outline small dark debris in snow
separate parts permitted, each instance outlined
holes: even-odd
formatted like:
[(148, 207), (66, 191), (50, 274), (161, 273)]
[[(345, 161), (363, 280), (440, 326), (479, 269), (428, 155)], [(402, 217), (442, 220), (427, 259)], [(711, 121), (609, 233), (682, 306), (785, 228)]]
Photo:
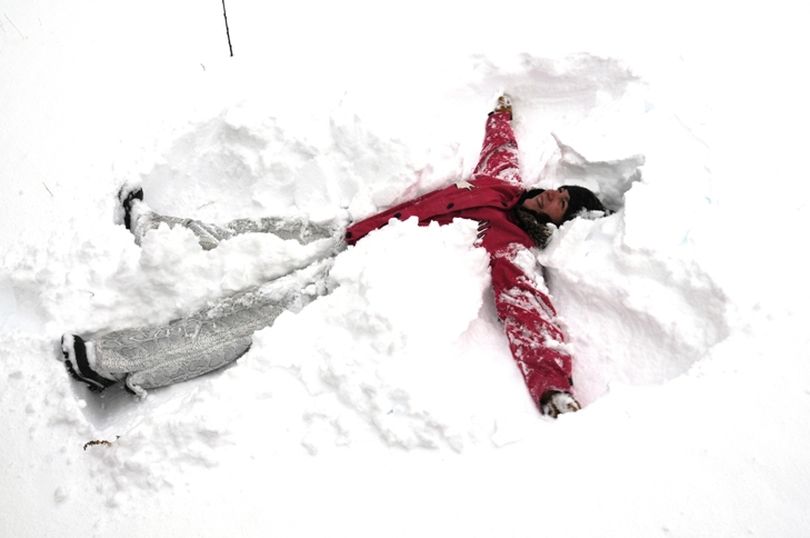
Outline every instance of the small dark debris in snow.
[[(112, 446), (112, 442), (105, 440), (91, 440), (84, 444), (83, 449), (85, 451), (87, 450), (88, 446), (105, 445), (103, 446)], [(121, 437), (118, 435), (116, 435), (116, 440), (117, 440)]]

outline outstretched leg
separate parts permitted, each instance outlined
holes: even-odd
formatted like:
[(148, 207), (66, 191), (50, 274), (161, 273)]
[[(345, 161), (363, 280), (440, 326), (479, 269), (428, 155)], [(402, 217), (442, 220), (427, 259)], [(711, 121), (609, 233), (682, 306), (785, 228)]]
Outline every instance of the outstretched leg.
[(223, 367), (234, 361), (247, 352), (252, 343), (252, 336), (245, 336), (213, 341), (203, 352), (187, 353), (180, 353), (176, 352), (168, 355), (162, 363), (126, 375), (125, 383), (128, 390), (141, 397), (146, 396), (146, 390), (170, 385), (195, 378)]
[(336, 236), (336, 231), (332, 226), (312, 223), (304, 219), (285, 219), (279, 218), (237, 219), (222, 225), (213, 224), (193, 219), (161, 215), (151, 210), (143, 201), (143, 191), (139, 188), (119, 193), (119, 199), (124, 209), (124, 224), (134, 235), (136, 244), (140, 245), (146, 234), (151, 230), (158, 228), (162, 223), (171, 227), (182, 226), (192, 231), (203, 249), (208, 250), (215, 248), (222, 241), (244, 233), (270, 233), (286, 240), (295, 240), (305, 243)]
[(253, 332), (272, 324), (278, 316), (286, 310), (297, 311), (316, 298), (328, 292), (327, 276), (332, 260), (328, 259), (266, 284), (240, 292), (223, 300), (214, 306), (201, 310), (186, 318), (173, 321), (166, 325), (134, 328), (83, 338), (65, 334), (62, 343), (66, 366), (76, 378), (86, 383), (94, 390), (101, 390), (123, 379), (131, 391), (143, 396), (146, 389), (163, 386), (193, 378), (229, 364), (246, 352), (251, 345)]
[(501, 96), (494, 110), (490, 113), (486, 123), (485, 135), (479, 161), (473, 172), (473, 178), (484, 175), (489, 176), (495, 176), (510, 182), (520, 182), (520, 174), (518, 158), (518, 146), (510, 122), (512, 118), (511, 101), (505, 96)]

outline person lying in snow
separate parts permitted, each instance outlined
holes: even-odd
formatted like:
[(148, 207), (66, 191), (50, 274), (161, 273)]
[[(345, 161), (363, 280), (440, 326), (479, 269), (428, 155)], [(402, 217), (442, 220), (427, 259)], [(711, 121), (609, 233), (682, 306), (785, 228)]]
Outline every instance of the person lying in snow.
[[(508, 96), (501, 96), (486, 122), (485, 136), (480, 158), (470, 178), (406, 202), (350, 225), (338, 243), (340, 250), (359, 241), (370, 232), (386, 225), (392, 219), (417, 218), (421, 226), (433, 222), (447, 224), (457, 217), (479, 221), (477, 244), (488, 250), (496, 310), (506, 332), (511, 352), (523, 375), (530, 394), (542, 413), (553, 417), (581, 409), (572, 392), (572, 359), (563, 344), (566, 339), (556, 322), (556, 312), (547, 294), (541, 290), (542, 275), (529, 249), (546, 246), (555, 227), (586, 211), (609, 212), (590, 190), (577, 186), (563, 186), (555, 190), (525, 189), (520, 180), (517, 145), (511, 125), (512, 109)], [(98, 391), (122, 380), (131, 392), (143, 396), (146, 390), (190, 379), (231, 363), (249, 349), (254, 331), (270, 325), (286, 309), (296, 310), (328, 291), (326, 284), (330, 258), (296, 271), (310, 271), (306, 278), (315, 286), (303, 286), (292, 274), (226, 298), (219, 304), (163, 326), (129, 329), (98, 335), (63, 335), (62, 342), (64, 362), (71, 375)], [(214, 248), (223, 240), (242, 233), (263, 232), (304, 242), (332, 237), (336, 232), (327, 226), (273, 219), (240, 219), (223, 226), (159, 215), (149, 210), (143, 202), (143, 191), (138, 188), (118, 194), (125, 213), (124, 225), (134, 233), (138, 245), (145, 234), (163, 223), (187, 227), (195, 234), (204, 250)]]

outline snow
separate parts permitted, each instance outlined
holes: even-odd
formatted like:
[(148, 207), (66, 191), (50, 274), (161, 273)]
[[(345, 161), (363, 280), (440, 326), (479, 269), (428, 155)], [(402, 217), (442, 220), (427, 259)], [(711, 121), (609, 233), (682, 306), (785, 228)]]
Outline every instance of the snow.
[[(791, 6), (679, 4), (668, 9), (635, 2), (538, 7), (516, 2), (482, 6), (472, 3), (408, 4), (227, 2), (235, 56), (228, 57), (220, 3), (132, 3), (14, 1), (0, 8), (0, 182), (0, 345), (4, 367), (0, 375), (0, 536), (194, 535), (513, 536), (806, 536), (810, 529), (810, 426), (808, 263), (803, 251), (809, 188), (803, 163), (807, 84), (801, 77), (804, 31)], [(115, 194), (123, 181), (140, 181), (150, 206), (164, 213), (220, 222), (239, 217), (279, 216), (340, 225), (466, 177), (476, 162), (487, 112), (503, 89), (512, 94), (524, 183), (548, 187), (573, 182), (598, 190), (616, 214), (566, 223), (538, 256), (575, 357), (574, 379), (584, 410), (553, 420), (538, 416), (509, 351), (493, 307), (485, 252), (473, 247), (475, 223), (420, 227), (413, 221), (394, 222), (339, 254), (330, 273), (332, 292), (256, 333), (250, 353), (223, 371), (135, 398), (116, 387), (98, 397), (68, 378), (59, 359), (58, 335), (164, 322), (320, 258), (334, 246), (327, 240), (305, 245), (265, 235), (243, 235), (204, 252), (187, 230), (160, 228), (138, 247), (116, 219)]]

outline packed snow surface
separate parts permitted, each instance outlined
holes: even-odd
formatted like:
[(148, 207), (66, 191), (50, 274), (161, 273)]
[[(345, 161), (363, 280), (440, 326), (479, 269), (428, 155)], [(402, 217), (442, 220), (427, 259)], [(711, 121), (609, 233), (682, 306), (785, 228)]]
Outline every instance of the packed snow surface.
[[(774, 123), (774, 117), (801, 119), (800, 83), (789, 78), (797, 30), (785, 14), (770, 19), (740, 8), (740, 26), (723, 40), (737, 55), (726, 58), (711, 29), (721, 14), (702, 8), (657, 15), (626, 5), (644, 24), (592, 5), (593, 24), (574, 8), (539, 14), (525, 5), (432, 7), (404, 4), (388, 13), (358, 3), (267, 7), (228, 1), (235, 56), (228, 58), (220, 4), (142, 2), (124, 7), (83, 0), (73, 7), (15, 0), (0, 10), (0, 177), (4, 194), (0, 206), (0, 417), (0, 536), (269, 536), (807, 536), (810, 531), (810, 351), (805, 221), (809, 189), (791, 126)], [(341, 226), (467, 176), (477, 161), (486, 115), (503, 90), (512, 95), (523, 183), (546, 188), (572, 183), (592, 188), (616, 212), (603, 218), (577, 218), (558, 229), (548, 247), (520, 263), (541, 265), (574, 358), (575, 391), (585, 409), (553, 420), (538, 415), (512, 358), (491, 297), (487, 253), (474, 245), (477, 223), (462, 220), (443, 226), (394, 221), (334, 257), (327, 294), (255, 334), (251, 351), (224, 370), (136, 398), (116, 386), (98, 396), (67, 377), (57, 340), (63, 332), (89, 333), (168, 321), (324, 257), (333, 246), (326, 240), (304, 245), (265, 234), (241, 235), (204, 252), (188, 229), (159, 227), (138, 246), (121, 224), (115, 196), (123, 182), (142, 184), (147, 204), (161, 213), (221, 223), (237, 217), (279, 216)], [(759, 49), (742, 38), (753, 21), (773, 31), (772, 49)], [(694, 25), (688, 42), (674, 47), (672, 21)], [(779, 98), (765, 98), (772, 85), (781, 89)], [(290, 276), (309, 286), (306, 271)]]

